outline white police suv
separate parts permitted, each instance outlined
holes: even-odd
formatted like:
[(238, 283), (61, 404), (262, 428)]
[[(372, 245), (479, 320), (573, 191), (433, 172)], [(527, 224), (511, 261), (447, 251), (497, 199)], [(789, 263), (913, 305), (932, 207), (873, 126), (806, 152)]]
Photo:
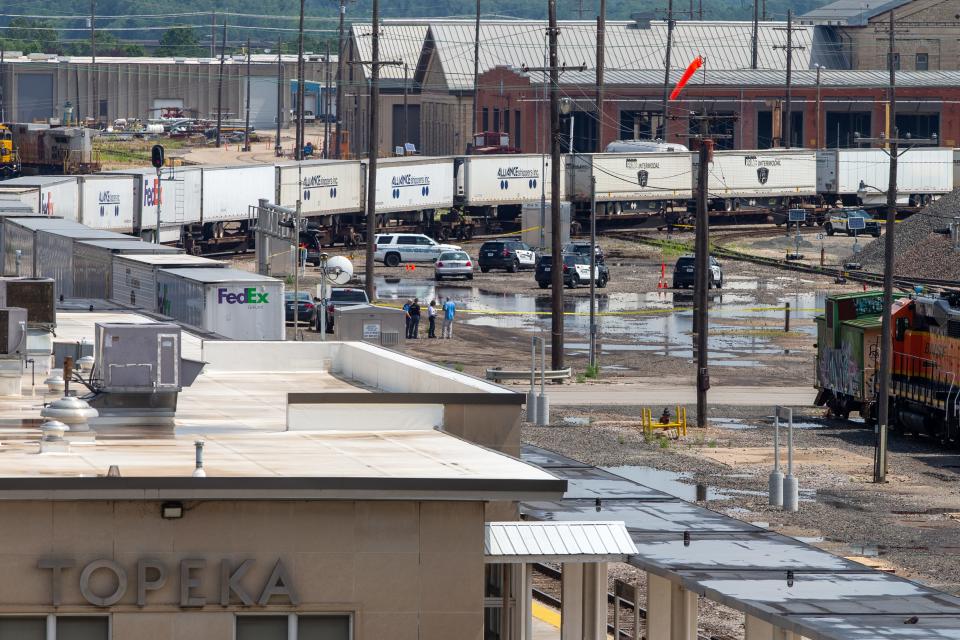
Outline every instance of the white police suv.
[(397, 267), (401, 262), (408, 263), (417, 263), (434, 262), (441, 253), (448, 251), (459, 251), (462, 247), (454, 245), (440, 244), (423, 234), (378, 234), (376, 238), (376, 248), (374, 259), (390, 267)]

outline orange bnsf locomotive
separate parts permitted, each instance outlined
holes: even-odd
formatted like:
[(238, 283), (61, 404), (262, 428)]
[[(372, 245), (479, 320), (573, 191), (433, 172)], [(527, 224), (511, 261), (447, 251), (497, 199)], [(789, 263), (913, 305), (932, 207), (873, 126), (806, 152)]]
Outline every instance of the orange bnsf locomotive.
[[(936, 295), (918, 295), (895, 301), (892, 312), (892, 366), (889, 419), (891, 428), (898, 432), (926, 435), (947, 443), (960, 444), (960, 291)], [(859, 412), (870, 426), (876, 422), (879, 380), (876, 376), (880, 361), (881, 292), (832, 296), (827, 299), (825, 314), (818, 317), (817, 394), (816, 405), (827, 405), (835, 415), (846, 418), (852, 410)]]

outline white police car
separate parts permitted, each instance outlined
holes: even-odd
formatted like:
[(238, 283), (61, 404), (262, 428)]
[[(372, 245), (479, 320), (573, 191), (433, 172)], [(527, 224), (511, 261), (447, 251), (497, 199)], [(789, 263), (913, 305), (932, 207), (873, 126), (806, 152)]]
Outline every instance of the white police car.
[(440, 244), (423, 234), (378, 234), (376, 238), (376, 248), (374, 259), (390, 267), (397, 267), (401, 262), (408, 263), (417, 263), (434, 262), (441, 253), (448, 251), (459, 251), (462, 247), (454, 245)]

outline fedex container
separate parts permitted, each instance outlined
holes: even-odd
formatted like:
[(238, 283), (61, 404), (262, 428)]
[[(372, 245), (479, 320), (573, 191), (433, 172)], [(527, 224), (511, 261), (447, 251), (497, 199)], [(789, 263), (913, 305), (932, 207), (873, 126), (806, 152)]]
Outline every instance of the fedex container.
[(80, 222), (89, 227), (130, 234), (134, 232), (134, 209), (136, 194), (135, 176), (126, 175), (102, 175), (98, 174), (80, 177)]
[[(7, 217), (3, 219), (3, 275), (8, 276), (20, 275), (27, 277), (36, 277), (35, 247), (36, 234), (39, 229), (87, 229), (77, 222), (60, 218), (52, 218), (44, 216), (34, 217)], [(17, 255), (20, 251), (19, 262)]]
[(280, 280), (231, 268), (173, 268), (159, 270), (157, 277), (159, 312), (197, 329), (235, 340), (282, 340), (285, 336), (284, 283)]
[(140, 242), (135, 237), (99, 229), (94, 229), (81, 225), (74, 227), (57, 227), (37, 230), (35, 235), (34, 252), (34, 276), (54, 278), (55, 284), (55, 295), (67, 298), (76, 297), (73, 288), (74, 250), (75, 244), (83, 240), (104, 239), (117, 240), (130, 243)]
[[(816, 151), (778, 149), (757, 151), (715, 151), (709, 169), (708, 197), (712, 200), (767, 199), (788, 199), (815, 196), (817, 192), (817, 160)], [(693, 155), (693, 184), (696, 189), (699, 163), (699, 156)], [(731, 208), (736, 208), (735, 202), (731, 202)]]
[(133, 254), (125, 252), (113, 255), (111, 284), (112, 288), (110, 299), (118, 303), (144, 309), (151, 312), (159, 311), (157, 275), (161, 269), (184, 268), (222, 268), (226, 266), (224, 262), (182, 253), (162, 254)]
[(642, 153), (607, 153), (573, 156), (567, 161), (568, 171), (572, 173), (571, 200), (589, 202), (591, 197), (592, 179), (596, 179), (596, 198), (598, 202), (652, 202), (668, 200), (686, 200), (692, 197), (692, 164), (690, 152), (672, 152)]
[(49, 216), (55, 216), (79, 222), (79, 176), (25, 176), (0, 182), (0, 201), (17, 202), (30, 206), (33, 212)]
[(157, 205), (160, 205), (161, 230), (160, 237), (161, 242), (176, 242), (180, 240), (182, 227), (186, 224), (199, 223), (201, 219), (202, 174), (199, 167), (172, 167), (163, 169), (159, 178), (154, 168), (135, 169), (112, 172), (103, 175), (112, 175), (119, 174), (132, 176), (134, 181), (133, 232), (147, 239), (153, 239), (157, 223)]
[(404, 211), (417, 211), (429, 209), (448, 208), (453, 207), (454, 173), (454, 159), (449, 157), (425, 158), (413, 156), (409, 157), (386, 158), (378, 160), (376, 195), (376, 213)]
[(126, 239), (111, 239), (85, 240), (74, 243), (73, 268), (73, 296), (81, 298), (108, 299), (112, 292), (113, 259), (118, 255), (135, 254), (179, 254), (180, 250), (172, 247), (144, 242), (131, 236)]
[[(542, 196), (549, 201), (552, 192), (551, 169), (551, 157), (538, 154), (522, 155), (484, 155), (460, 157), (456, 159), (456, 199), (467, 206), (519, 204), (531, 202), (540, 202)], [(566, 171), (560, 170), (561, 197), (566, 200)]]
[(303, 215), (310, 216), (364, 211), (364, 165), (359, 161), (316, 160), (299, 163), (283, 163), (276, 166), (276, 197), (270, 201), (289, 208), (295, 208), (297, 200), (301, 199), (301, 210)]
[[(855, 196), (859, 203), (866, 206), (885, 204), (887, 187), (889, 183), (889, 156), (883, 148), (826, 150), (818, 152), (818, 190), (829, 198), (841, 199), (845, 196)], [(954, 150), (946, 148), (915, 147), (905, 151), (898, 157), (898, 185), (897, 204), (921, 205), (954, 189)]]
[(275, 197), (275, 189), (276, 171), (273, 165), (254, 166), (202, 167), (202, 219), (203, 224), (228, 221), (245, 220), (250, 217), (249, 208), (257, 205), (260, 198), (272, 202)]

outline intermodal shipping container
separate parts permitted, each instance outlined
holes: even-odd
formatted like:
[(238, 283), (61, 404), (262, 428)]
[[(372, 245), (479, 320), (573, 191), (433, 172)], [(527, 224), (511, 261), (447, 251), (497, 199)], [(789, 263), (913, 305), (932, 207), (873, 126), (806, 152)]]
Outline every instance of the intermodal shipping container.
[(21, 202), (29, 206), (36, 213), (49, 216), (55, 216), (70, 220), (79, 221), (79, 176), (24, 176), (0, 182), (0, 200), (6, 199)]
[(97, 174), (80, 177), (80, 222), (89, 227), (129, 234), (134, 232), (134, 219), (136, 195), (135, 190), (136, 182), (134, 176)]
[(592, 179), (596, 180), (596, 198), (598, 202), (680, 200), (692, 198), (692, 162), (690, 152), (657, 152), (653, 153), (605, 153), (571, 157), (567, 164), (574, 177), (567, 183), (572, 185), (570, 196), (572, 200), (585, 202), (591, 199)]
[(113, 256), (112, 276), (111, 280), (112, 290), (110, 299), (122, 304), (141, 308), (154, 313), (160, 310), (158, 299), (157, 275), (160, 270), (166, 268), (224, 268), (226, 263), (202, 257), (179, 253), (175, 254), (135, 254), (124, 253)]
[(173, 268), (160, 270), (157, 276), (159, 294), (160, 312), (190, 326), (234, 340), (282, 340), (285, 336), (284, 282), (280, 280), (230, 268)]
[(453, 206), (454, 174), (454, 161), (452, 157), (423, 158), (411, 156), (379, 159), (377, 171), (376, 202), (376, 212), (381, 213), (449, 208)]
[[(818, 191), (825, 194), (844, 195), (856, 194), (863, 205), (877, 205), (886, 203), (886, 193), (889, 181), (889, 157), (885, 149), (846, 149), (818, 151)], [(929, 199), (952, 191), (954, 186), (954, 150), (945, 148), (915, 147), (905, 151), (898, 157), (898, 204), (920, 204)]]
[[(773, 198), (814, 196), (817, 192), (817, 152), (810, 150), (763, 150), (759, 151), (715, 151), (709, 169), (709, 198)], [(693, 185), (696, 189), (698, 157), (693, 155)]]
[(118, 174), (132, 175), (134, 179), (134, 196), (133, 229), (135, 234), (152, 240), (157, 224), (158, 204), (160, 211), (161, 230), (160, 237), (161, 242), (175, 242), (181, 239), (181, 230), (184, 225), (201, 222), (202, 173), (199, 167), (175, 167), (163, 169), (159, 179), (154, 169), (150, 168), (112, 172)]
[(35, 243), (37, 231), (41, 229), (87, 229), (77, 222), (60, 218), (51, 218), (44, 216), (34, 217), (9, 217), (3, 219), (3, 275), (32, 277), (36, 276)]
[(180, 254), (180, 250), (172, 247), (143, 242), (136, 238), (128, 239), (85, 240), (74, 243), (73, 268), (73, 283), (72, 296), (80, 298), (108, 299), (112, 292), (113, 261), (117, 255), (136, 254)]
[(248, 219), (251, 206), (256, 206), (261, 198), (274, 201), (276, 173), (274, 165), (252, 166), (202, 167), (202, 220), (204, 224), (211, 223), (244, 220)]
[(37, 230), (34, 243), (34, 276), (47, 277), (55, 279), (55, 292), (58, 297), (71, 298), (76, 296), (73, 289), (74, 251), (75, 244), (83, 240), (92, 240), (96, 239), (121, 241), (133, 244), (137, 243), (142, 244), (136, 237), (99, 229), (92, 229), (82, 225), (71, 228), (53, 228)]
[[(549, 201), (552, 192), (551, 169), (551, 157), (540, 154), (523, 155), (482, 155), (457, 157), (456, 162), (456, 199), (467, 206), (475, 206), (509, 204), (520, 204), (540, 201), (542, 196)], [(566, 171), (561, 171), (561, 197), (566, 200)]]
[(358, 212), (364, 210), (364, 165), (358, 160), (339, 161), (335, 160), (318, 160), (299, 163), (285, 163), (276, 165), (276, 198), (270, 201), (292, 209), (296, 207), (297, 199), (301, 200), (301, 211), (303, 216), (311, 216)]

